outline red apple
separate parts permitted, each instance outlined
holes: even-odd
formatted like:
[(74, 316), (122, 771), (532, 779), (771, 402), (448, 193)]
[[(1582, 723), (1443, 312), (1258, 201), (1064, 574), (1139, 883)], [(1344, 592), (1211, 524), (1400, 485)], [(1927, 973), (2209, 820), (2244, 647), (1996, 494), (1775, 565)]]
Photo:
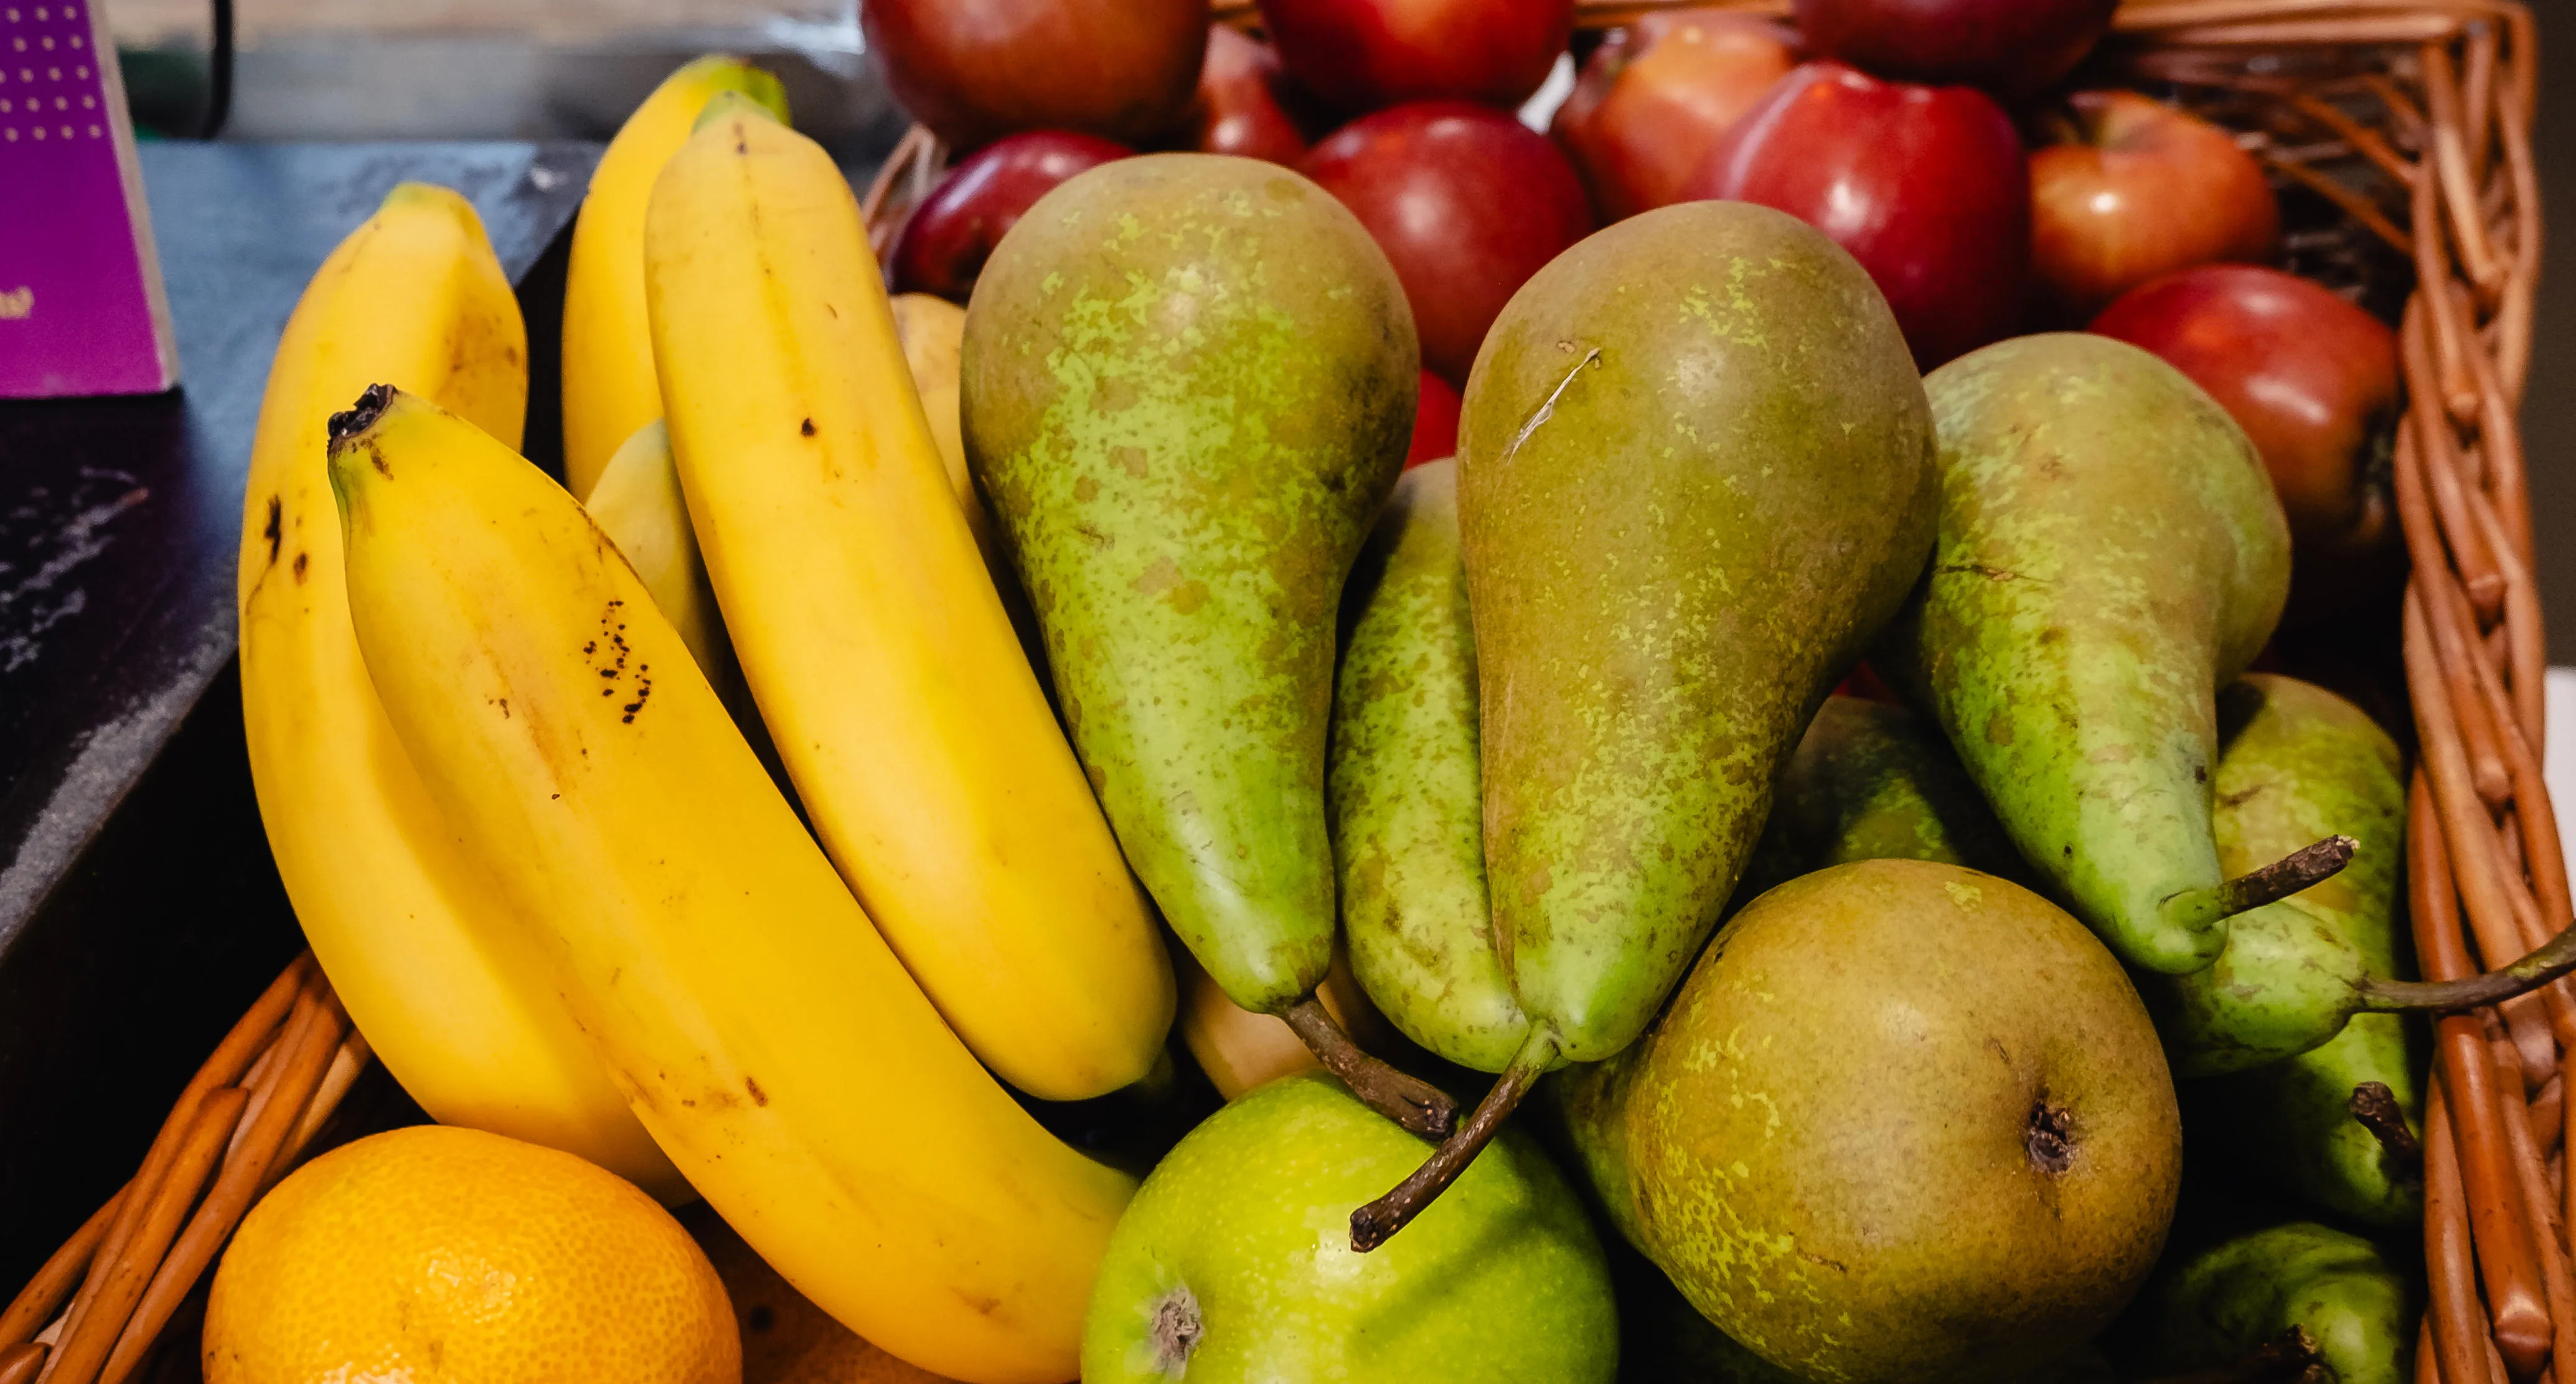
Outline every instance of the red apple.
[(1180, 121), (1196, 91), (1208, 29), (1207, 0), (861, 0), (860, 16), (866, 48), (878, 58), (896, 101), (955, 150), (970, 150), (1012, 132), (1044, 128), (1077, 130), (1136, 145), (1167, 132)]
[(1461, 393), (1438, 375), (1424, 369), (1420, 374), (1417, 408), (1412, 438), (1405, 465), (1408, 469), (1413, 466), (1454, 456), (1462, 401)]
[(1066, 131), (1032, 131), (1006, 137), (965, 158), (936, 185), (904, 223), (889, 257), (896, 292), (927, 292), (963, 303), (993, 249), (1027, 209), (1052, 188), (1091, 168), (1129, 156), (1132, 150), (1104, 138)]
[(1786, 35), (1773, 25), (1739, 12), (1695, 9), (1651, 12), (1634, 24), (1613, 32), (1587, 60), (1573, 90), (1554, 118), (1553, 134), (1571, 152), (1605, 218), (1615, 220), (1676, 201), (1719, 137), (1795, 64)]
[(2127, 290), (2163, 273), (2213, 261), (2265, 261), (2279, 248), (2280, 220), (2277, 202), (2262, 169), (2224, 129), (2133, 91), (2081, 92), (2069, 99), (2074, 118), (2058, 142), (2031, 154), (2034, 272), (2053, 306), (2068, 321), (2081, 321)]
[(1202, 152), (1250, 157), (1294, 166), (1307, 150), (1305, 135), (1281, 98), (1282, 71), (1276, 52), (1268, 45), (1224, 24), (1212, 25), (1193, 118), (1191, 146)]
[(2011, 100), (2036, 94), (2067, 74), (2107, 31), (2119, 0), (1796, 0), (1795, 14), (1810, 53), (1847, 62), (1883, 76), (1935, 83), (1973, 83)]
[(2294, 536), (2292, 611), (2303, 618), (2348, 611), (2367, 599), (2389, 595), (2399, 574), (2402, 543), (2390, 492), (2391, 443), (2401, 396), (2398, 342), (2388, 325), (2317, 284), (2268, 267), (2205, 264), (2161, 277), (2126, 293), (2094, 320), (2090, 330), (2131, 342), (2166, 359), (2208, 391), (2243, 427), (2267, 465)]
[(1455, 384), (1463, 381), (1489, 326), (1513, 293), (1538, 269), (1590, 231), (1593, 215), (1579, 178), (1558, 147), (1502, 111), (1457, 100), (1405, 104), (1362, 118), (1329, 135), (1312, 149), (1301, 168), (1352, 210), (1385, 251), (1407, 293), (1420, 339), (1423, 365)]
[(1360, 113), (1407, 101), (1450, 98), (1514, 108), (1536, 91), (1569, 41), (1575, 0), (1260, 0), (1260, 14), (1289, 74), (1341, 112)]
[(1837, 62), (1807, 63), (1788, 74), (1723, 137), (1685, 191), (1685, 196), (1743, 200), (1771, 206), (1804, 218), (1855, 256), (1884, 293), (1922, 369), (2013, 333), (2021, 316), (2029, 260), (2029, 189), (2021, 143), (2009, 118), (1992, 99), (1974, 88), (1883, 82)]

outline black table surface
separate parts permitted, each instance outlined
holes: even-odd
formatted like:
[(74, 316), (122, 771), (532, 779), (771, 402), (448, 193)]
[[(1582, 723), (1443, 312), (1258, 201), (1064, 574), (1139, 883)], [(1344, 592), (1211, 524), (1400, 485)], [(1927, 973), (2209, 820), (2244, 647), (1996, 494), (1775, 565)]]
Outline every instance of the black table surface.
[(531, 440), (554, 437), (552, 341), (565, 236), (599, 150), (590, 144), (172, 145), (143, 147), (144, 181), (179, 345), (183, 385), (169, 394), (135, 398), (0, 402), (0, 1297), (128, 1171), (166, 1101), (246, 999), (299, 945), (248, 792), (235, 671), (235, 559), (252, 436), (266, 375), (281, 328), (315, 267), (402, 180), (444, 183), (473, 201), (532, 318)]

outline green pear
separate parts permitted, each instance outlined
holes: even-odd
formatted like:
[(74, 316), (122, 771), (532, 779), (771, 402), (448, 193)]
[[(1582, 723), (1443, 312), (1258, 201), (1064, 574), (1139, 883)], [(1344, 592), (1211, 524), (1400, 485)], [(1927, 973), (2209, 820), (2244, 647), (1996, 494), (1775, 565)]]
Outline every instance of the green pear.
[[(1035, 610), (1071, 737), (1129, 862), (1191, 952), (1239, 1007), (1282, 1016), (1346, 1075), (1347, 1044), (1312, 995), (1332, 963), (1336, 890), (1323, 801), (1335, 614), (1348, 569), (1403, 463), (1418, 378), (1417, 348), (1402, 285), (1357, 218), (1314, 183), (1271, 163), (1219, 156), (1162, 153), (1105, 164), (1054, 188), (1014, 226), (981, 274), (969, 306), (961, 350), (961, 427), (971, 469)], [(1425, 1086), (1418, 1128), (1445, 1131), (1447, 1101)]]
[(2145, 1360), (2148, 1369), (2176, 1372), (2227, 1366), (2295, 1330), (2337, 1384), (2408, 1384), (2415, 1376), (2412, 1368), (2418, 1318), (2409, 1276), (2366, 1240), (2313, 1223), (2291, 1223), (2239, 1236), (2198, 1253), (2161, 1277), (2144, 1307)]
[[(2285, 601), (2290, 564), (2286, 524), (2266, 472), (2242, 430), (2203, 390), (2157, 356), (2102, 336), (2064, 332), (2003, 341), (1947, 364), (1926, 380), (1939, 431), (1940, 537), (1929, 575), (1874, 663), (1940, 724), (2021, 852), (2127, 962), (2175, 974), (2208, 966), (2226, 944), (2226, 916), (2289, 890), (2268, 877), (2229, 889), (2212, 832), (2210, 776), (2217, 757), (2215, 690), (2241, 673), (2267, 640)], [(2323, 862), (2304, 859), (2294, 884), (2312, 881)]]
[(1996, 877), (1931, 861), (1879, 860), (1840, 865), (1779, 886), (1743, 909), (1709, 947), (1656, 1026), (1633, 1049), (1605, 1064), (1574, 1068), (1550, 1083), (1572, 1144), (1610, 1218), (1720, 1330), (1778, 1367), (1823, 1384), (1937, 1384), (2029, 1378), (2066, 1356), (2111, 1321), (2152, 1270), (2177, 1204), (2182, 1146), (2174, 1092), (2152, 1026), (2119, 964), (2083, 926), (2039, 896)]
[(1454, 461), (1439, 461), (1407, 470), (1353, 571), (1344, 609), (1347, 626), (1334, 703), (1329, 795), (1343, 925), (1353, 972), (1379, 1010), (1405, 1035), (1443, 1059), (1477, 1070), (1501, 1072), (1523, 1045), (1529, 1029), (1493, 946), (1483, 861), (1476, 660), (1459, 539)]
[(1767, 818), (1774, 781), (1823, 697), (1902, 602), (1929, 554), (1935, 516), (1930, 417), (1917, 372), (1885, 299), (1850, 255), (1797, 218), (1747, 203), (1699, 201), (1623, 219), (1561, 254), (1519, 289), (1489, 331), (1464, 394), (1457, 501), (1478, 671), (1485, 857), (1496, 954), (1529, 1023), (1528, 1036), (1474, 1116), (1408, 1184), (1354, 1214), (1358, 1243), (1381, 1241), (1441, 1187), (1546, 1069), (1615, 1055), (1641, 1033), (1716, 923)]
[(1282, 1077), (1238, 1098), (1187, 1135), (1150, 1175), (1110, 1236), (1085, 1322), (1081, 1375), (1086, 1384), (1480, 1384), (1509, 1380), (1609, 1384), (1618, 1369), (1618, 1322), (1601, 1245), (1574, 1191), (1534, 1143), (1514, 1134), (1494, 1143), (1401, 1241), (1369, 1256), (1351, 1249), (1344, 1220), (1350, 1203), (1419, 1161), (1420, 1144), (1372, 1114), (1327, 1075)]
[(1743, 902), (1786, 880), (1837, 864), (1869, 859), (1915, 859), (1962, 865), (2014, 879), (2027, 870), (1945, 740), (1902, 707), (1850, 696), (1828, 696), (1788, 761), (1762, 838), (1736, 894)]
[[(2422, 1091), (2416, 1074), (2423, 1068), (2400, 1015), (2365, 1014), (2354, 1017), (2337, 1036), (2318, 1048), (2244, 1072), (2184, 1084), (2187, 1120), (2200, 1155), (2372, 1230), (2408, 1231), (2422, 1222)], [(2387, 1093), (2363, 1095), (2374, 1084)], [(2374, 1124), (2359, 1118), (2369, 1108)]]
[(1487, 862), (1499, 952), (1539, 1042), (1564, 1061), (1600, 1061), (1635, 1041), (1707, 937), (1768, 815), (1772, 786), (1816, 708), (1921, 573), (1934, 531), (1932, 441), (1925, 395), (1894, 318), (1866, 273), (1837, 246), (1796, 218), (1745, 203), (1693, 202), (1629, 218), (1577, 244), (1527, 282), (1491, 329), (1467, 388), (1460, 434), (1459, 514), (1480, 671)]
[(2249, 1069), (2313, 1049), (2335, 1036), (2356, 1011), (2395, 1008), (2404, 992), (2377, 983), (2396, 979), (2396, 932), (2406, 813), (2404, 760), (2396, 743), (2363, 711), (2321, 687), (2277, 675), (2251, 674), (2228, 687), (2216, 702), (2221, 746), (2215, 769), (2213, 827), (2220, 869), (2240, 874), (2327, 835), (2342, 834), (2357, 843), (2351, 863), (2333, 877), (2234, 918), (2217, 962), (2188, 976), (2141, 976), (2140, 989), (2158, 1023), (2177, 1076), (2192, 1077)]

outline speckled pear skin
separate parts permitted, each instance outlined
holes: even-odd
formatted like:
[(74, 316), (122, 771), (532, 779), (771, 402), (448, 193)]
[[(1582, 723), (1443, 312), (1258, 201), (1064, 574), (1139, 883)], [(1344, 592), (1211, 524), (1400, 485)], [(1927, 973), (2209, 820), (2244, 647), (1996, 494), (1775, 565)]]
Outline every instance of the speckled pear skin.
[(2287, 677), (2251, 673), (2218, 695), (2221, 747), (2214, 782), (2214, 829), (2220, 870), (2233, 876), (2331, 834), (2351, 835), (2359, 847), (2340, 873), (2289, 897), (2233, 918), (2225, 949), (2213, 966), (2185, 976), (2140, 976), (2140, 986), (2179, 1077), (2242, 1071), (2313, 1049), (2336, 1036), (2355, 1007), (2355, 987), (2367, 977), (2396, 979), (2396, 924), (2406, 813), (2403, 759), (2396, 744), (2365, 712), (2325, 689)]
[(1410, 311), (1392, 269), (1356, 219), (1314, 183), (1272, 163), (1210, 155), (1163, 153), (1118, 161), (1075, 177), (1040, 200), (996, 249), (971, 298), (962, 349), (961, 424), (971, 467), (1035, 609), (1072, 740), (1128, 859), (1174, 929), (1237, 1005), (1272, 1013), (1311, 991), (1330, 966), (1336, 899), (1323, 796), (1336, 612), (1346, 572), (1398, 473), (1409, 438), (1419, 368)]
[(1344, 933), (1354, 972), (1374, 1003), (1407, 1037), (1448, 1061), (1487, 1072), (1501, 1072), (1527, 1038), (1528, 1027), (1493, 947), (1483, 858), (1476, 660), (1458, 532), (1454, 461), (1439, 461), (1406, 471), (1354, 569), (1345, 600), (1346, 635), (1337, 682), (1328, 788)]
[[(1418, 1165), (1424, 1146), (1320, 1073), (1282, 1078), (1238, 1098), (1187, 1135), (1152, 1173), (1111, 1236), (1086, 1321), (1081, 1375), (1086, 1384), (1609, 1384), (1618, 1373), (1620, 1328), (1602, 1245), (1574, 1189), (1525, 1132), (1508, 1127), (1416, 1223), (1364, 1256), (1349, 1249), (1348, 1211)], [(1184, 1295), (1200, 1330), (1180, 1369), (1163, 1368), (1154, 1330), (1160, 1309)]]
[(2402, 1384), (2413, 1379), (2418, 1312), (2412, 1272), (2402, 1270), (2368, 1240), (2310, 1222), (2295, 1222), (2235, 1237), (2193, 1256), (2160, 1278), (2144, 1308), (2150, 1327), (2143, 1366), (2161, 1373), (2222, 1367), (2295, 1325), (2308, 1331), (2332, 1379), (2341, 1384)]
[(2025, 1378), (2087, 1341), (2117, 1314), (2153, 1268), (2176, 1206), (2182, 1149), (2174, 1092), (2151, 1025), (2117, 962), (2082, 925), (2037, 895), (1994, 877), (1942, 863), (1883, 860), (1840, 865), (1772, 889), (1721, 931), (1652, 1031), (1622, 1057), (1552, 1078), (1574, 1145), (1620, 1229), (1726, 1334), (1776, 1365), (1821, 1384), (1945, 1384)]
[(1789, 760), (1764, 833), (1736, 896), (1745, 902), (1766, 888), (1827, 866), (1865, 859), (1913, 859), (1963, 865), (2019, 881), (2028, 871), (1943, 736), (1902, 707), (1838, 694), (1827, 698)]
[(2004, 341), (1945, 365), (1926, 380), (1940, 434), (1940, 538), (1929, 576), (1873, 664), (1940, 724), (2021, 852), (2127, 962), (2180, 974), (2211, 964), (2227, 941), (2214, 890), (2223, 880), (2210, 824), (2216, 689), (2243, 671), (2269, 637), (2286, 597), (2290, 563), (2286, 524), (2265, 470), (2239, 426), (2195, 384), (2152, 354), (2102, 336), (2059, 332)]
[(1696, 202), (1650, 211), (1592, 235), (1544, 268), (1514, 296), (1487, 338), (1466, 390), (1460, 441), (1459, 512), (1479, 661), (1486, 856), (1499, 953), (1525, 1012), (1554, 1031), (1563, 1058), (1599, 1061), (1631, 1043), (1701, 948), (1761, 831), (1778, 773), (1821, 699), (1901, 601), (1927, 559), (1934, 522), (1929, 411), (1911, 357), (1880, 293), (1850, 256), (1796, 218), (1744, 203)]

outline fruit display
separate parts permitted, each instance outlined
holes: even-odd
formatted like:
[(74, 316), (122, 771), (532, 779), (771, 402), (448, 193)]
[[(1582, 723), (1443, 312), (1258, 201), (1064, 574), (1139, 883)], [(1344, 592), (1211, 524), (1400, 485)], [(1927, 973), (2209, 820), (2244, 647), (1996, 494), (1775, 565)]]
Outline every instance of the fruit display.
[[(241, 514), (241, 680), (249, 771), (278, 871), (310, 947), (199, 1071), (130, 1182), (0, 1312), (0, 1384), (140, 1384), (153, 1352), (194, 1354), (209, 1384), (601, 1378), (683, 1384), (2270, 1384), (2532, 1384), (2576, 1368), (2566, 1181), (2576, 913), (2544, 793), (2529, 525), (2507, 402), (2530, 330), (2519, 123), (2458, 117), (2510, 102), (2526, 39), (2318, 28), (2318, 52), (2396, 55), (2314, 98), (2235, 26), (2313, 10), (2072, 0), (1807, 0), (1761, 8), (1536, 0), (862, 0), (867, 45), (918, 130), (863, 196), (758, 65), (718, 54), (679, 67), (606, 146), (571, 237), (561, 320), (528, 320), (464, 196), (405, 184), (321, 265), (278, 343)], [(559, 331), (562, 447), (523, 435)], [(2423, 98), (2358, 144), (2349, 107), (2403, 80)], [(334, 1120), (372, 1056), (388, 1099)]]

